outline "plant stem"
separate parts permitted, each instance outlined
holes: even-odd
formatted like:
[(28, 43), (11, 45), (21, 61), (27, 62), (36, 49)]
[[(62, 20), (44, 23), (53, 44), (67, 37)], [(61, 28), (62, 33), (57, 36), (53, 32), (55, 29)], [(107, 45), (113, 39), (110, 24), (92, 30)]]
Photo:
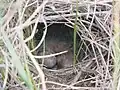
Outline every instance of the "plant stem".
[(73, 63), (75, 66), (76, 62), (76, 39), (77, 29), (77, 25), (78, 13), (78, 0), (76, 0), (76, 15), (74, 27), (74, 61)]
[(114, 58), (113, 56), (114, 62), (114, 66), (113, 81), (113, 86), (114, 84), (113, 88), (115, 88), (112, 90), (120, 90), (120, 86), (118, 85), (120, 82), (119, 78), (120, 80), (119, 75), (120, 77), (120, 24), (119, 26), (120, 22), (119, 24), (120, 16), (120, 1), (118, 0), (114, 0), (113, 7), (113, 17), (114, 31), (113, 30), (114, 36), (113, 48)]

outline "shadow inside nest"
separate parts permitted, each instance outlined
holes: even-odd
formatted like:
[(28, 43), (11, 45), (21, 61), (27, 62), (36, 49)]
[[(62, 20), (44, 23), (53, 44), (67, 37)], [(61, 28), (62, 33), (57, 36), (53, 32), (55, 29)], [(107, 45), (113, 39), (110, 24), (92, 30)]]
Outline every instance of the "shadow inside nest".
[[(86, 78), (87, 77), (91, 74), (91, 75), (97, 74), (95, 73), (97, 72), (92, 72), (88, 70), (85, 69), (86, 67), (80, 64), (82, 59), (86, 56), (85, 55), (82, 49), (81, 50), (79, 54), (77, 64), (75, 65), (73, 65), (73, 37), (74, 31), (73, 29), (68, 27), (63, 24), (54, 24), (50, 26), (49, 25), (47, 29), (48, 29), (45, 40), (45, 44), (44, 46), (42, 45), (37, 51), (37, 55), (43, 55), (43, 47), (45, 46), (45, 55), (47, 55), (61, 52), (67, 50), (68, 52), (63, 54), (47, 58), (44, 58), (44, 62), (43, 63), (41, 58), (41, 61), (39, 58), (38, 63), (41, 64), (42, 62), (45, 67), (43, 67), (43, 70), (45, 74), (46, 80), (69, 85), (73, 84), (81, 86), (86, 86), (82, 83), (75, 84), (76, 82)], [(43, 34), (44, 28), (43, 30), (44, 26), (43, 24), (38, 24), (38, 31), (36, 35), (36, 43), (38, 43), (41, 39)], [(79, 36), (77, 36), (77, 42), (76, 40), (77, 46), (76, 50), (79, 46), (81, 44), (81, 40)], [(47, 84), (47, 87), (52, 87), (53, 90), (53, 85), (56, 89), (57, 88), (61, 87), (59, 85), (49, 84), (51, 83)], [(89, 74), (87, 73), (91, 73)], [(34, 70), (33, 71), (34, 73)]]
[[(48, 87), (52, 89), (62, 87), (62, 90), (64, 86), (58, 85), (54, 83), (48, 82), (50, 81), (59, 83), (67, 85), (86, 87), (86, 86), (91, 87), (95, 87), (96, 83), (96, 78), (100, 76), (96, 69), (97, 65), (95, 59), (94, 61), (93, 52), (89, 43), (85, 42), (87, 45), (84, 45), (84, 43), (82, 43), (82, 41), (81, 37), (77, 35), (77, 39), (76, 43), (77, 47), (76, 48), (77, 52), (79, 52), (76, 65), (73, 65), (73, 38), (74, 30), (63, 24), (53, 24), (49, 26), (49, 22), (48, 25), (48, 30), (45, 38), (45, 42), (36, 52), (37, 55), (43, 55), (43, 50), (45, 50), (45, 51), (44, 55), (48, 55), (57, 53), (68, 50), (67, 51), (69, 52), (60, 55), (54, 56), (48, 58), (44, 58), (44, 63), (42, 58), (37, 60), (43, 69), (45, 75), (47, 86)], [(36, 42), (36, 44), (38, 44), (42, 37), (44, 30), (44, 25), (39, 23), (38, 26), (38, 31), (35, 36)], [(101, 61), (101, 57), (98, 56), (100, 55), (96, 53), (96, 54), (98, 57), (98, 61)], [(32, 68), (31, 72), (36, 73), (36, 71)], [(87, 48), (85, 47), (87, 46)], [(81, 50), (80, 48), (81, 46)], [(70, 87), (69, 89), (71, 89)]]
[[(49, 69), (53, 69), (56, 70), (65, 68), (73, 65), (73, 37), (74, 31), (73, 29), (68, 27), (63, 24), (53, 24), (49, 26), (49, 25), (48, 23), (47, 33), (45, 39), (45, 43), (38, 49), (36, 53), (38, 54), (36, 55), (43, 55), (43, 46), (45, 51), (44, 54), (44, 55), (48, 55), (57, 53), (65, 51), (67, 51), (67, 52), (60, 55), (53, 56), (48, 58), (44, 58), (44, 62), (43, 62), (45, 67)], [(39, 23), (38, 26), (38, 32), (36, 34), (36, 43), (38, 44), (42, 37), (44, 29), (44, 25)], [(80, 55), (79, 53), (80, 58), (79, 58), (78, 62), (83, 58), (84, 54), (84, 52), (80, 52)], [(80, 41), (80, 37), (78, 35), (77, 37), (77, 42), (76, 40), (77, 45), (79, 45)], [(39, 63), (42, 63), (42, 60), (38, 60)], [(78, 46), (76, 47), (78, 48)]]

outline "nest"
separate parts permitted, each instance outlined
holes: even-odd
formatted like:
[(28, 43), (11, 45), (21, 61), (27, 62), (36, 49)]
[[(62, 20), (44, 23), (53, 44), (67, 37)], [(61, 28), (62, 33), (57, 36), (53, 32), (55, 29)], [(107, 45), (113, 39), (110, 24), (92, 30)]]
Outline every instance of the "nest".
[[(48, 89), (53, 90), (65, 90), (63, 89), (70, 90), (76, 89), (81, 90), (108, 90), (112, 89), (112, 78), (111, 80), (113, 69), (112, 65), (113, 63), (111, 56), (112, 51), (111, 48), (111, 43), (110, 41), (112, 37), (112, 20), (111, 16), (112, 6), (112, 1), (108, 0), (109, 1), (103, 0), (82, 0), (75, 2), (78, 0), (19, 0), (4, 3), (9, 5), (4, 8), (3, 21), (1, 27), (0, 36), (1, 56), (3, 60), (2, 61), (1, 76), (2, 72), (6, 70), (6, 76), (5, 77), (9, 83), (5, 83), (1, 78), (1, 87), (11, 90), (15, 89), (20, 90), (27, 90), (28, 88), (23, 84), (28, 81), (22, 78), (25, 82), (21, 83), (20, 77), (26, 72), (22, 72), (18, 71), (26, 69), (25, 71), (28, 72), (27, 69), (25, 68), (29, 67), (30, 75), (34, 82), (35, 86), (39, 86), (44, 90)], [(78, 39), (78, 46), (77, 50), (78, 56), (80, 51), (84, 53), (84, 57), (74, 65), (60, 69), (56, 70), (49, 69), (44, 67), (37, 62), (37, 59), (41, 59), (54, 56), (66, 53), (62, 51), (51, 55), (37, 56), (36, 52), (42, 45), (46, 36), (48, 26), (55, 23), (63, 24), (70, 28), (71, 28), (73, 31), (76, 23), (77, 32), (80, 42)], [(38, 24), (42, 23), (44, 25), (44, 29), (41, 36), (40, 40), (36, 45), (36, 40), (35, 35), (39, 32), (38, 28)]]

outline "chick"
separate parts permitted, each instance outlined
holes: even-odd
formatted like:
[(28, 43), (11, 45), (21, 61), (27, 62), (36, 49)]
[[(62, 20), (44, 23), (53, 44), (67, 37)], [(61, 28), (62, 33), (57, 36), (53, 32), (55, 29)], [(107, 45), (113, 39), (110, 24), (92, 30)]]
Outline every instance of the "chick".
[[(53, 57), (44, 58), (44, 62), (43, 62), (45, 66), (46, 67), (50, 69), (54, 68), (56, 65), (56, 61), (57, 63), (56, 58), (55, 56), (51, 56)], [(53, 54), (51, 51), (47, 51), (46, 50), (45, 55), (48, 55)]]

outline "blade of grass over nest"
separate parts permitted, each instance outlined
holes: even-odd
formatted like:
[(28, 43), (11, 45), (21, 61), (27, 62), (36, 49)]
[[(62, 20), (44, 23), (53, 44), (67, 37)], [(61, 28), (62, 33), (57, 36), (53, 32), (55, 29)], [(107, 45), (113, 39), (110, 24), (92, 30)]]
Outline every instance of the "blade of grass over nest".
[(19, 57), (17, 55), (13, 47), (13, 46), (10, 41), (5, 32), (1, 29), (2, 30), (1, 33), (2, 31), (3, 40), (11, 56), (11, 61), (17, 69), (19, 74), (26, 84), (30, 90), (34, 90), (31, 80), (28, 76), (28, 75), (24, 69), (24, 67), (21, 62)]
[(113, 87), (114, 89), (112, 90), (120, 90), (120, 86), (118, 86), (120, 82), (120, 76), (119, 78), (120, 74), (120, 22), (119, 24), (120, 16), (120, 1), (118, 0), (114, 0), (115, 3), (113, 3), (114, 6), (113, 11), (113, 15), (114, 21), (113, 19), (114, 27), (114, 38), (115, 36), (114, 41), (113, 48), (114, 58), (113, 56), (114, 62), (114, 66), (113, 81)]
[[(2, 21), (3, 15), (5, 10), (3, 9), (7, 8), (7, 4), (8, 4), (7, 0), (0, 0), (0, 25), (2, 25), (3, 21), (3, 19)], [(6, 7), (5, 8), (5, 6), (6, 6)]]
[(76, 23), (74, 26), (74, 43), (73, 41), (74, 45), (74, 66), (76, 63)]
[[(46, 51), (45, 43), (46, 45), (45, 40), (44, 38), (43, 45), (43, 57), (45, 54), (45, 49)], [(44, 58), (42, 58), (42, 66), (44, 63)]]
[(76, 39), (77, 29), (77, 25), (78, 13), (78, 0), (76, 0), (76, 16), (74, 26), (74, 42), (73, 40), (74, 46), (73, 45), (74, 49), (74, 59), (73, 63), (75, 66), (76, 62)]
[[(8, 69), (8, 64), (7, 55), (2, 51), (4, 50), (0, 50), (4, 53), (4, 58), (6, 66), (5, 67), (5, 71), (3, 73), (3, 81), (4, 79), (3, 89), (5, 89), (7, 83), (8, 77), (8, 71), (9, 67)], [(2, 69), (2, 71), (3, 71), (3, 70)]]
[(43, 72), (39, 66), (33, 55), (31, 53), (27, 45), (25, 43), (25, 47), (27, 52), (29, 56), (36, 68), (39, 74), (41, 80), (42, 86), (42, 90), (47, 90), (46, 87), (45, 81), (45, 77)]
[(37, 90), (37, 88), (35, 84), (34, 80), (30, 73), (29, 68), (27, 62), (25, 64), (25, 69), (27, 73), (29, 79), (31, 80), (32, 84), (34, 87), (33, 88), (35, 89), (33, 90)]

